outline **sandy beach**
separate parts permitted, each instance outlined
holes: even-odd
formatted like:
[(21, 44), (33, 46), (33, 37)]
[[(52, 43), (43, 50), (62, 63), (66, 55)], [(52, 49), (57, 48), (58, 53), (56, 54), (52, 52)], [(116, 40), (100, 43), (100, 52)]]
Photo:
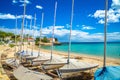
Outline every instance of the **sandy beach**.
[[(102, 67), (103, 65), (103, 57), (99, 56), (86, 55), (82, 54), (70, 53), (70, 58), (72, 59), (76, 59), (83, 62), (95, 63), (99, 64), (99, 67)], [(120, 59), (110, 58), (106, 58), (107, 60), (106, 61), (106, 65), (108, 66), (112, 66), (110, 65), (116, 66), (120, 65), (120, 60), (119, 62)], [(53, 54), (55, 54), (59, 56), (63, 56), (63, 57), (67, 58), (68, 53), (64, 52), (60, 51), (62, 52), (53, 50)], [(50, 54), (51, 52), (51, 50), (41, 49), (41, 52), (46, 54)], [(38, 51), (38, 47), (34, 47), (34, 51)], [(30, 46), (29, 49), (31, 48)]]
[[(2, 67), (1, 60), (1, 56), (4, 52), (5, 50), (9, 48), (9, 47), (2, 45), (0, 45), (0, 80), (10, 80), (7, 75), (3, 68)], [(6, 53), (5, 52), (5, 54), (6, 54)], [(11, 55), (12, 55), (12, 54), (11, 53)]]
[[(83, 55), (72, 53), (70, 55), (71, 60), (72, 59), (76, 59), (81, 62), (87, 62), (92, 64), (95, 63), (93, 64), (98, 64), (99, 65), (98, 68), (99, 68), (103, 66), (103, 58), (98, 56)], [(0, 50), (1, 52), (0, 53), (8, 56), (5, 57), (8, 58), (14, 57), (15, 49), (15, 47), (11, 48), (7, 46), (0, 45)], [(106, 66), (107, 65), (108, 66), (112, 66), (110, 65), (115, 66), (120, 65), (120, 63), (119, 59), (117, 59), (107, 58)], [(58, 55), (55, 57), (59, 56), (63, 56), (61, 57), (67, 58), (67, 53), (64, 52), (56, 51), (54, 49), (53, 54), (54, 55)], [(49, 56), (51, 51), (49, 50), (41, 49), (41, 52), (45, 54), (49, 54)], [(34, 51), (38, 51), (39, 48), (35, 46), (34, 47)], [(29, 45), (28, 50), (31, 51), (32, 46), (30, 46)], [(2, 75), (2, 71), (0, 74), (0, 76), (6, 76), (8, 75), (3, 74), (5, 75)], [(25, 45), (24, 47), (25, 51), (27, 48)], [(2, 66), (0, 66), (1, 71), (2, 69)], [(96, 68), (92, 71), (95, 71), (97, 68)], [(10, 79), (6, 79), (4, 80), (8, 80)]]

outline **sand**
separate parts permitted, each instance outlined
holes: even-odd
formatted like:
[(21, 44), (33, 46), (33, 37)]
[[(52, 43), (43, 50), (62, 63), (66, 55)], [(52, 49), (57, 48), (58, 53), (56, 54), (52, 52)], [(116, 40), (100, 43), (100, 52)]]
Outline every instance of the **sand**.
[(1, 62), (1, 54), (9, 47), (2, 45), (0, 45), (0, 80), (10, 80), (6, 74), (6, 73), (2, 67)]
[[(73, 58), (78, 60), (82, 62), (87, 62), (92, 64), (95, 63), (93, 64), (98, 64), (99, 65), (98, 68), (102, 67), (103, 65), (103, 57), (96, 56), (86, 55), (72, 53), (70, 54), (70, 58), (74, 59)], [(15, 50), (15, 46), (14, 48), (9, 48), (11, 47), (7, 46), (0, 45), (0, 52), (1, 50), (0, 55), (1, 53), (7, 55), (7, 59), (8, 58), (14, 57)], [(116, 66), (120, 65), (120, 59), (107, 58), (106, 63), (107, 66)], [(54, 55), (58, 55), (55, 57), (60, 56), (67, 58), (67, 53), (58, 51), (56, 51), (54, 49), (53, 54)], [(49, 54), (50, 55), (51, 50), (41, 49), (41, 52), (45, 54)], [(34, 51), (38, 51), (38, 47), (34, 46)], [(31, 50), (32, 46), (28, 46), (28, 50), (32, 51)], [(2, 75), (3, 78), (5, 77), (3, 77), (5, 75), (6, 77), (5, 73), (3, 76), (2, 74), (1, 73), (0, 76), (1, 79), (1, 74)], [(27, 46), (24, 46), (25, 51), (27, 48)], [(2, 65), (0, 68), (1, 69), (2, 69)], [(8, 80), (10, 79), (6, 79), (4, 80)], [(95, 71), (97, 68), (94, 70)], [(18, 47), (17, 48), (18, 50)]]
[[(70, 58), (73, 58), (83, 62), (86, 62), (99, 64), (99, 67), (102, 67), (103, 65), (103, 57), (99, 56), (95, 56), (80, 54), (70, 53)], [(107, 66), (111, 66), (112, 64), (112, 66), (116, 66), (120, 65), (120, 59), (108, 58), (106, 58), (106, 64)], [(57, 51), (53, 50), (53, 54), (58, 54), (56, 55), (62, 56), (67, 58), (68, 53), (64, 52)], [(41, 49), (41, 52), (46, 53), (48, 53), (48, 55), (51, 51), (52, 50)], [(33, 48), (35, 49), (33, 50), (38, 51), (38, 48), (36, 47)]]

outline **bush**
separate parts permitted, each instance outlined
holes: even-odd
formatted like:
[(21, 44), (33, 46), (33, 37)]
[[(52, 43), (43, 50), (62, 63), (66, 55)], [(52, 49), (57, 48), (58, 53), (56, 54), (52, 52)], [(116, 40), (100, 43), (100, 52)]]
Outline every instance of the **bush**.
[(9, 44), (9, 45), (11, 48), (15, 46), (14, 44)]
[(46, 43), (51, 42), (46, 38), (48, 37), (44, 37), (41, 41)]

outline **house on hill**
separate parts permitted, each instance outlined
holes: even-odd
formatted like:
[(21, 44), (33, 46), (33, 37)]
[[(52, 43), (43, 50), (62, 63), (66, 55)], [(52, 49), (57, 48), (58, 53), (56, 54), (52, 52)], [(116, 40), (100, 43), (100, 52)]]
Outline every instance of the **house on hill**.
[(55, 42), (55, 38), (49, 38), (48, 39), (50, 42), (51, 44), (53, 39), (53, 42)]

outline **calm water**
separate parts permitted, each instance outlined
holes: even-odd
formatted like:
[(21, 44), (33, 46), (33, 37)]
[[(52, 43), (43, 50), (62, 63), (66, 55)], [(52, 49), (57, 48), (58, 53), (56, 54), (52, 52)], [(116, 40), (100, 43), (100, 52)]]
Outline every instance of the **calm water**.
[[(71, 46), (71, 52), (78, 54), (83, 54), (92, 55), (99, 56), (103, 56), (104, 44), (105, 43), (72, 43)], [(120, 42), (111, 42), (107, 43), (107, 57), (118, 58), (120, 59)], [(58, 45), (54, 46), (54, 50), (66, 52), (68, 51), (68, 43), (63, 43), (62, 45)], [(51, 49), (51, 46), (44, 46), (41, 48), (47, 49)]]

